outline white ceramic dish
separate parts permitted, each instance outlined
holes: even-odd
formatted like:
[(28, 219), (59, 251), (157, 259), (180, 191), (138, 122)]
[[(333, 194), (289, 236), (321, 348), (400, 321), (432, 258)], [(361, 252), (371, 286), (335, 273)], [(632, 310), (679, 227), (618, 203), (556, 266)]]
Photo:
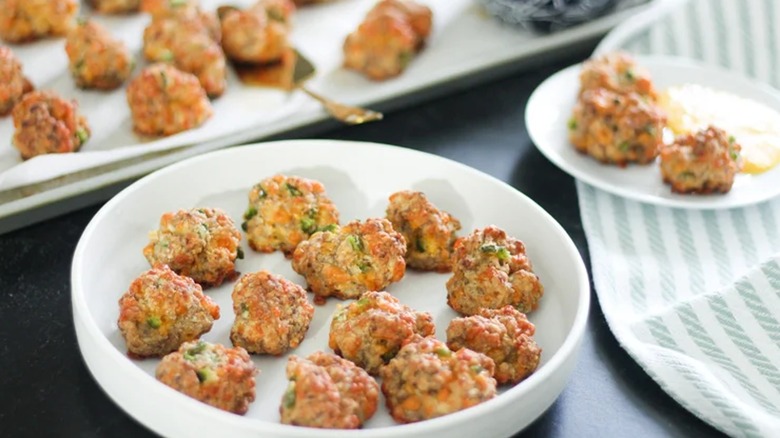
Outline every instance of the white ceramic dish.
[[(685, 195), (672, 193), (669, 186), (663, 183), (658, 166), (653, 164), (645, 166), (630, 165), (625, 168), (602, 164), (588, 156), (578, 153), (568, 141), (567, 126), (579, 87), (578, 76), (581, 66), (573, 65), (553, 75), (542, 83), (533, 93), (527, 106), (525, 115), (530, 137), (542, 153), (558, 167), (580, 180), (614, 194), (644, 202), (665, 206), (695, 209), (718, 209), (738, 207), (758, 203), (772, 198), (780, 194), (780, 169), (774, 169), (758, 175), (738, 174), (731, 191), (726, 194), (696, 195)], [(694, 83), (728, 92), (763, 103), (776, 110), (780, 110), (780, 92), (770, 87), (729, 71), (686, 59), (658, 56), (641, 56), (636, 58), (639, 64), (648, 69), (658, 89), (689, 83)]]
[[(319, 436), (394, 437), (453, 436), (508, 436), (523, 428), (544, 412), (561, 392), (574, 366), (589, 307), (589, 285), (586, 271), (577, 249), (558, 223), (530, 199), (507, 185), (473, 169), (436, 156), (392, 146), (348, 142), (304, 140), (253, 145), (225, 150), (190, 159), (151, 174), (121, 192), (101, 209), (87, 227), (76, 249), (72, 269), (72, 302), (79, 347), (90, 371), (109, 396), (129, 414), (162, 436), (253, 436), (315, 437)], [(286, 382), (284, 375), (285, 358), (253, 357), (262, 372), (257, 379), (257, 399), (244, 417), (223, 412), (187, 397), (157, 382), (152, 375), (158, 360), (131, 361), (117, 327), (118, 299), (134, 278), (149, 267), (141, 252), (150, 230), (156, 227), (162, 212), (198, 206), (221, 207), (240, 223), (249, 188), (260, 179), (275, 173), (296, 174), (320, 180), (340, 210), (342, 223), (358, 218), (383, 216), (389, 194), (402, 189), (423, 190), (435, 204), (460, 218), (464, 233), (494, 223), (523, 241), (546, 290), (539, 309), (529, 317), (537, 325), (536, 339), (543, 349), (541, 368), (526, 380), (486, 403), (452, 415), (410, 425), (395, 425), (381, 401), (377, 415), (360, 431), (329, 431), (279, 425), (278, 407)], [(439, 338), (443, 338), (448, 322), (457, 315), (446, 306), (445, 274), (408, 272), (405, 278), (387, 289), (404, 303), (433, 314)], [(327, 348), (328, 326), (337, 301), (332, 299), (324, 306), (316, 306), (315, 317), (304, 341), (292, 354), (304, 355)], [(244, 273), (266, 268), (303, 285), (303, 279), (292, 271), (289, 261), (279, 254), (257, 254), (247, 250), (247, 258), (238, 262), (238, 269)], [(204, 339), (230, 345), (228, 335), (233, 319), (230, 302), (231, 283), (206, 292), (220, 304), (222, 316)]]

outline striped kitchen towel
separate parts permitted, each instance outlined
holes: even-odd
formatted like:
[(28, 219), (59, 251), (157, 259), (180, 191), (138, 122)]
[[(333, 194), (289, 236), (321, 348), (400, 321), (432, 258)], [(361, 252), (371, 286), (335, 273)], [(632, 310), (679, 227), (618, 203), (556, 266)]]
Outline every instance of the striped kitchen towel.
[[(758, 437), (780, 437), (780, 227), (780, 199), (740, 209), (709, 211), (674, 209), (645, 204), (617, 197), (578, 181), (577, 185), (582, 219), (589, 245), (596, 293), (608, 323), (619, 342), (659, 385), (687, 409), (722, 431), (733, 436)], [(642, 28), (640, 17), (619, 27), (598, 48), (598, 54), (620, 48), (637, 54), (662, 54), (684, 56), (727, 67), (780, 88), (780, 3), (775, 0), (662, 0), (658, 2), (678, 4), (665, 15)]]

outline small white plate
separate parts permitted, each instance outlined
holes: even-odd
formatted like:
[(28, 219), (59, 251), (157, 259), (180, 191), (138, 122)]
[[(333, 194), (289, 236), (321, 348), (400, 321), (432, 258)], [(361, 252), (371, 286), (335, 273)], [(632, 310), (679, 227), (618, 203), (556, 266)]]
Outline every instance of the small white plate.
[[(298, 437), (423, 437), (427, 436), (480, 437), (509, 436), (531, 423), (553, 403), (564, 387), (575, 363), (589, 308), (589, 286), (587, 273), (575, 245), (557, 222), (529, 198), (505, 184), (472, 168), (432, 155), (396, 147), (364, 143), (306, 140), (270, 143), (229, 149), (183, 161), (143, 178), (110, 200), (89, 223), (76, 249), (72, 269), (72, 302), (78, 343), (86, 363), (98, 383), (117, 404), (143, 424), (163, 436)], [(155, 228), (162, 213), (197, 206), (222, 207), (238, 224), (246, 207), (248, 190), (256, 182), (275, 173), (295, 174), (320, 180), (339, 209), (342, 224), (352, 219), (384, 216), (388, 196), (399, 189), (423, 190), (434, 203), (461, 219), (462, 235), (493, 223), (523, 241), (546, 290), (538, 310), (529, 316), (537, 328), (535, 338), (543, 349), (540, 368), (525, 381), (485, 403), (451, 415), (414, 424), (398, 425), (392, 421), (381, 399), (377, 413), (360, 431), (319, 430), (279, 424), (278, 407), (286, 385), (284, 370), (287, 357), (252, 357), (261, 372), (257, 379), (257, 398), (245, 416), (232, 415), (189, 398), (154, 380), (154, 370), (159, 360), (130, 360), (117, 326), (118, 300), (134, 278), (149, 267), (142, 254), (148, 231)], [(408, 272), (403, 280), (390, 286), (387, 290), (414, 309), (432, 312), (439, 338), (444, 339), (447, 325), (457, 315), (446, 304), (445, 284), (449, 274)], [(290, 354), (307, 355), (316, 350), (330, 351), (327, 346), (329, 322), (339, 300), (329, 300), (325, 306), (316, 306), (314, 319), (303, 343)], [(304, 279), (292, 271), (289, 261), (279, 254), (256, 254), (243, 243), (247, 257), (236, 265), (243, 274), (266, 268), (302, 285)], [(233, 316), (230, 295), (233, 283), (206, 291), (221, 307), (221, 317), (204, 339), (228, 345)]]
[[(526, 109), (525, 117), (530, 137), (540, 151), (557, 166), (577, 179), (614, 194), (644, 202), (665, 206), (695, 209), (721, 209), (738, 207), (762, 202), (780, 194), (780, 171), (773, 169), (759, 175), (737, 174), (732, 190), (726, 194), (688, 195), (672, 193), (669, 185), (663, 184), (658, 165), (630, 165), (624, 168), (603, 164), (588, 156), (578, 153), (568, 140), (567, 121), (570, 117), (579, 87), (578, 76), (581, 68), (579, 64), (567, 68), (549, 77), (533, 92)], [(780, 92), (768, 86), (726, 70), (687, 59), (656, 56), (639, 56), (636, 61), (649, 71), (657, 88), (662, 90), (670, 86), (695, 83), (755, 100), (780, 111)]]

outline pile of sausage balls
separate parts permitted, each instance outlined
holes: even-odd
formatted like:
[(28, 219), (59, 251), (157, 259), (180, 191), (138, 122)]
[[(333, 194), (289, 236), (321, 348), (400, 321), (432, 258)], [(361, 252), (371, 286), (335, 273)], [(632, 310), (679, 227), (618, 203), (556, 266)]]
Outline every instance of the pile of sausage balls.
[[(90, 0), (91, 7), (97, 14), (127, 14), (141, 11), (151, 15), (151, 21), (144, 31), (142, 55), (147, 64), (132, 80), (135, 61), (128, 48), (107, 29), (89, 18), (76, 18), (79, 7), (77, 0), (5, 0), (0, 8), (0, 37), (8, 43), (17, 44), (53, 37), (64, 37), (70, 72), (77, 88), (107, 91), (118, 89), (127, 81), (126, 99), (130, 109), (134, 131), (145, 136), (168, 136), (201, 126), (213, 115), (211, 101), (226, 92), (228, 60), (244, 65), (267, 65), (278, 63), (290, 49), (289, 36), (296, 6), (316, 2), (309, 0), (260, 0), (246, 9), (222, 7), (218, 13), (201, 10), (197, 0)], [(24, 160), (43, 154), (76, 152), (87, 142), (91, 133), (87, 120), (80, 115), (77, 100), (65, 98), (52, 91), (33, 91), (33, 84), (24, 77), (22, 64), (9, 48), (0, 46), (0, 116), (12, 113), (15, 130), (12, 142)], [(346, 67), (357, 71), (376, 81), (401, 74), (431, 32), (432, 10), (411, 0), (380, 0), (371, 10), (357, 30), (348, 36), (343, 47)]]
[[(492, 225), (459, 237), (460, 221), (437, 207), (421, 192), (401, 191), (390, 194), (385, 216), (339, 224), (339, 212), (320, 182), (303, 177), (279, 174), (263, 179), (250, 189), (241, 227), (253, 252), (283, 252), (319, 304), (331, 297), (352, 302), (338, 306), (331, 319), (327, 351), (318, 351), (305, 358), (289, 354), (286, 371), (289, 384), (279, 398), (281, 423), (307, 427), (353, 429), (359, 428), (376, 413), (380, 390), (384, 394), (390, 415), (401, 424), (447, 415), (496, 397), (498, 385), (515, 385), (533, 373), (539, 363), (541, 350), (533, 338), (535, 328), (525, 315), (537, 309), (544, 290), (526, 254), (524, 244)], [(152, 267), (135, 279), (119, 301), (118, 326), (132, 358), (163, 357), (155, 374), (161, 382), (189, 396), (226, 411), (244, 414), (255, 397), (256, 369), (249, 354), (281, 356), (301, 345), (316, 310), (307, 298), (307, 290), (285, 277), (265, 270), (239, 275), (235, 261), (244, 257), (241, 247), (242, 232), (224, 211), (205, 207), (164, 213), (142, 252)], [(385, 290), (403, 279), (407, 268), (451, 274), (446, 283), (448, 305), (462, 316), (453, 319), (446, 329), (446, 343), (434, 337), (436, 329), (431, 314), (410, 308)], [(202, 289), (236, 281), (231, 295), (234, 318), (229, 337), (232, 348), (200, 339), (220, 316), (220, 310)]]
[(568, 123), (569, 140), (577, 150), (607, 164), (615, 164), (624, 168), (628, 163), (641, 164), (654, 163), (658, 157), (663, 181), (671, 186), (672, 191), (678, 193), (725, 193), (731, 190), (736, 174), (740, 171), (742, 164), (740, 155), (741, 147), (734, 138), (715, 126), (708, 126), (696, 132), (679, 136), (668, 144), (664, 144), (664, 130), (666, 126), (666, 115), (658, 103), (658, 96), (648, 72), (639, 66), (628, 53), (612, 52), (585, 62), (580, 73), (580, 88), (572, 116)]

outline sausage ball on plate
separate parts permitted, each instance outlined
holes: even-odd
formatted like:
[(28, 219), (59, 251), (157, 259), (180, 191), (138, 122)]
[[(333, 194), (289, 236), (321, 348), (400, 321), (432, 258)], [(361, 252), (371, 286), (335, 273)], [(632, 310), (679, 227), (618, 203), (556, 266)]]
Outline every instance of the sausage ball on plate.
[(588, 90), (603, 89), (621, 94), (634, 93), (653, 101), (658, 97), (649, 74), (646, 70), (637, 65), (632, 56), (623, 52), (612, 52), (584, 62), (580, 75), (580, 92), (582, 93)]
[(268, 63), (279, 60), (288, 47), (288, 27), (283, 8), (277, 8), (267, 9), (260, 3), (246, 10), (232, 9), (225, 13), (221, 18), (222, 34), (222, 46), (226, 55), (232, 60), (242, 63)]
[(68, 31), (78, 10), (78, 1), (74, 0), (4, 0), (0, 5), (0, 38), (12, 43), (26, 42), (49, 36), (63, 36)]
[(423, 336), (433, 335), (435, 331), (432, 316), (426, 312), (417, 312), (405, 305), (401, 304), (398, 299), (386, 292), (369, 291), (363, 294), (360, 299), (344, 307), (339, 307), (331, 322), (329, 337), (329, 346), (339, 355), (353, 362), (371, 374), (377, 374), (380, 368), (396, 355), (404, 342), (416, 334)]
[(524, 314), (509, 305), (499, 309), (483, 309), (476, 315), (453, 319), (447, 329), (447, 345), (454, 350), (465, 348), (485, 354), (493, 360), (496, 366), (495, 378), (499, 384), (509, 383), (516, 384), (530, 375), (538, 367), (541, 350), (533, 339), (535, 328)]
[(134, 12), (138, 11), (141, 1), (139, 0), (89, 0), (88, 2), (97, 12), (107, 14), (120, 14)]
[(418, 45), (418, 38), (411, 25), (404, 17), (397, 14), (383, 14), (366, 18), (355, 31), (348, 35), (343, 46), (345, 67), (361, 73), (373, 80), (384, 80), (399, 75), (407, 66), (413, 57)]
[(498, 308), (510, 305), (525, 313), (536, 309), (544, 289), (538, 277), (533, 273), (531, 263), (527, 257), (523, 242), (509, 236), (498, 227), (489, 226), (483, 229), (474, 230), (469, 236), (459, 238), (455, 243), (453, 261), (453, 274), (446, 284), (448, 295), (447, 300), (450, 307), (461, 314), (470, 315), (476, 314), (483, 308)]
[(293, 255), (292, 266), (295, 271), (304, 276), (310, 289), (321, 301), (330, 296), (342, 299), (357, 298), (365, 292), (383, 290), (391, 283), (400, 281), (405, 273), (404, 255), (406, 250), (406, 243), (402, 235), (393, 229), (391, 223), (385, 219), (371, 218), (363, 222), (355, 220), (335, 231), (326, 230), (318, 232), (299, 244)]
[(661, 148), (660, 161), (661, 173), (665, 182), (671, 185), (672, 191), (679, 193), (726, 193), (731, 189), (736, 174), (741, 168), (740, 146), (733, 137), (717, 127), (710, 126), (697, 132), (679, 136), (675, 140), (673, 144)]
[(305, 359), (292, 355), (288, 360), (286, 372), (289, 383), (280, 405), (281, 423), (308, 427), (337, 429), (356, 429), (373, 416), (377, 409), (379, 388), (375, 380), (362, 369), (350, 362), (330, 353), (316, 352)]
[(445, 343), (432, 337), (423, 338), (416, 336), (401, 349), (396, 357), (380, 370), (382, 381), (381, 388), (392, 417), (397, 421), (404, 423), (416, 422), (442, 416), (471, 407), (490, 399), (496, 395), (496, 381), (492, 376), (494, 369), (494, 363), (489, 357), (465, 348), (454, 352), (449, 349)]
[(150, 241), (142, 252), (151, 265), (162, 264), (168, 265), (177, 273), (191, 278), (202, 286), (219, 286), (225, 279), (229, 280), (238, 275), (235, 269), (235, 260), (243, 255), (239, 247), (241, 234), (236, 228), (231, 218), (220, 209), (208, 208), (196, 208), (189, 210), (180, 210), (174, 213), (169, 212), (162, 215), (158, 229), (150, 233)]
[(25, 160), (41, 154), (75, 152), (90, 138), (90, 129), (85, 118), (78, 113), (78, 103), (74, 100), (67, 100), (50, 91), (34, 91), (24, 95), (20, 102), (13, 109), (12, 114), (15, 131), (12, 142)]
[(178, 275), (165, 265), (159, 265), (142, 274), (132, 282), (129, 288), (119, 300), (120, 310), (118, 324), (121, 333), (126, 342), (129, 354), (138, 357), (161, 356), (177, 349), (182, 343), (195, 340), (212, 328), (213, 321), (220, 317), (220, 309), (211, 299), (203, 294), (201, 287), (190, 278)]
[(169, 354), (162, 359), (156, 370), (156, 378), (166, 385), (190, 397), (220, 409), (241, 415), (246, 413), (250, 404), (255, 400), (255, 375), (259, 372), (244, 349), (238, 347), (232, 348), (199, 340), (183, 344), (178, 351)]
[(570, 141), (579, 152), (587, 154), (604, 163), (613, 163), (623, 167), (628, 163), (646, 164), (655, 160), (663, 141), (663, 130), (666, 120), (664, 113), (657, 107), (636, 94), (616, 94), (605, 89), (587, 90), (582, 94), (575, 106), (568, 127)]
[(380, 15), (400, 15), (410, 24), (418, 39), (418, 46), (423, 44), (425, 40), (430, 35), (432, 26), (432, 12), (430, 8), (424, 5), (411, 0), (381, 0), (371, 9), (367, 15), (369, 17)]
[(23, 94), (32, 91), (32, 85), (23, 74), (22, 64), (14, 54), (10, 48), (4, 46), (0, 46), (0, 117), (10, 113), (14, 106), (21, 98)]
[(441, 272), (449, 272), (451, 268), (451, 258), (452, 248), (456, 238), (456, 233), (461, 227), (460, 222), (450, 214), (439, 209), (428, 200), (423, 192), (401, 191), (390, 196), (386, 214), (395, 229), (403, 235), (407, 243), (406, 256), (406, 262), (409, 267), (424, 270), (431, 270)]
[(198, 127), (211, 117), (213, 111), (206, 93), (195, 76), (189, 73), (183, 72), (170, 65), (159, 63), (144, 68), (139, 75), (130, 82), (126, 92), (133, 122), (134, 129), (141, 134), (155, 136), (166, 136)]
[(242, 347), (251, 353), (279, 355), (297, 347), (304, 338), (314, 314), (314, 307), (308, 302), (306, 291), (300, 286), (280, 276), (263, 271), (242, 276), (235, 286), (232, 293), (233, 309), (236, 316), (230, 334), (233, 345)]
[(338, 225), (339, 215), (335, 206), (325, 192), (325, 187), (318, 181), (296, 176), (287, 176), (278, 174), (261, 181), (253, 186), (249, 194), (249, 204), (244, 216), (245, 221), (241, 227), (246, 231), (250, 247), (257, 251), (264, 252), (282, 251), (289, 256), (301, 242), (319, 230), (326, 229), (334, 229)]
[(131, 74), (134, 64), (131, 54), (122, 42), (113, 38), (109, 32), (102, 26), (90, 20), (81, 21), (68, 33), (65, 47), (69, 60), (69, 69), (77, 85), (82, 88), (94, 88), (104, 90), (110, 90), (119, 87)]

